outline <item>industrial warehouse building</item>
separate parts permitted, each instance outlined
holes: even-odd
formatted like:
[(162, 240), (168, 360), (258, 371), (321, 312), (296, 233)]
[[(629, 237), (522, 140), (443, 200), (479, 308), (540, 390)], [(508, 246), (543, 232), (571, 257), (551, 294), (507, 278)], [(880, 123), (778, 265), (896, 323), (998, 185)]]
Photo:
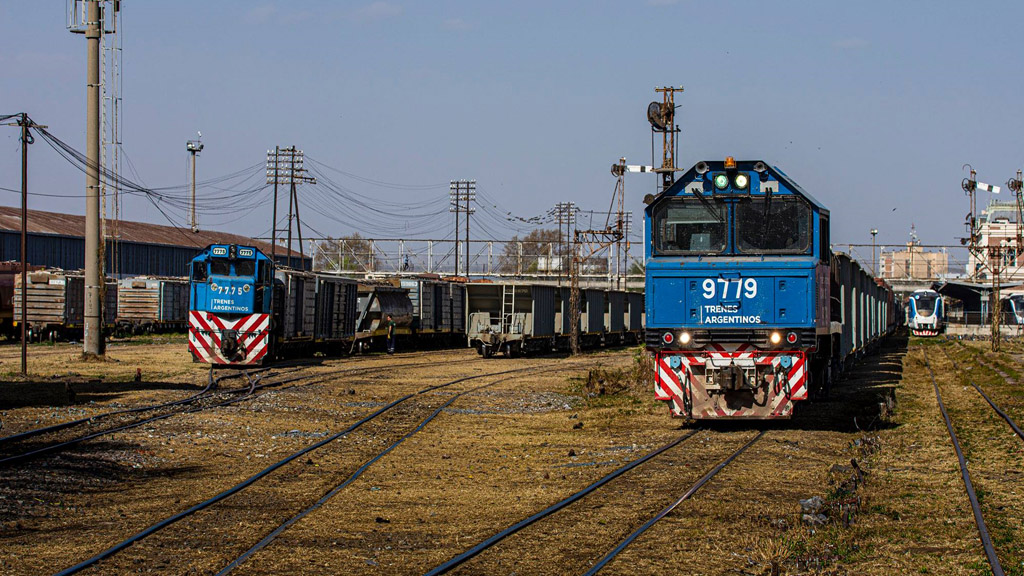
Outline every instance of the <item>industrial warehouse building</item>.
[[(108, 276), (124, 277), (145, 275), (156, 276), (188, 276), (188, 262), (202, 249), (211, 244), (239, 244), (257, 247), (269, 256), (271, 252), (271, 244), (234, 234), (202, 230), (195, 233), (188, 229), (137, 222), (121, 221), (116, 224), (117, 242), (110, 237), (114, 229), (114, 223), (107, 221), (106, 270)], [(30, 210), (28, 216), (27, 259), (30, 265), (76, 270), (84, 268), (84, 243), (85, 216)], [(21, 208), (0, 207), (0, 260), (20, 260)], [(277, 262), (287, 265), (288, 255), (286, 249), (277, 247)], [(300, 254), (292, 251), (292, 266), (299, 268)], [(310, 269), (311, 257), (303, 259), (303, 268)]]

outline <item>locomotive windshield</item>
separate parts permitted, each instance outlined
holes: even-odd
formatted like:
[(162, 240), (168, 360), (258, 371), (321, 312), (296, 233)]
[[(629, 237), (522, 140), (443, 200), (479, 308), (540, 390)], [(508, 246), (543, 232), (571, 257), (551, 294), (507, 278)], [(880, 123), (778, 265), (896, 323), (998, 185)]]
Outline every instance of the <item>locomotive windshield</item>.
[(916, 308), (919, 315), (927, 317), (933, 314), (936, 306), (936, 302), (938, 297), (937, 294), (931, 293), (918, 295), (915, 299)]
[(702, 202), (697, 199), (682, 199), (674, 198), (662, 206), (653, 216), (654, 222), (653, 227), (655, 232), (654, 249), (658, 254), (719, 254), (725, 250), (727, 241), (727, 210), (724, 204), (710, 201)]
[(254, 276), (255, 274), (256, 260), (239, 260), (235, 262), (235, 271), (237, 276)]
[(231, 275), (230, 266), (230, 260), (223, 258), (212, 258), (210, 261), (210, 274), (213, 275), (227, 276)]
[(776, 254), (805, 254), (811, 249), (812, 237), (812, 213), (810, 207), (803, 199), (793, 196), (756, 198), (738, 203), (735, 207), (736, 248), (738, 253), (755, 254), (769, 253)]

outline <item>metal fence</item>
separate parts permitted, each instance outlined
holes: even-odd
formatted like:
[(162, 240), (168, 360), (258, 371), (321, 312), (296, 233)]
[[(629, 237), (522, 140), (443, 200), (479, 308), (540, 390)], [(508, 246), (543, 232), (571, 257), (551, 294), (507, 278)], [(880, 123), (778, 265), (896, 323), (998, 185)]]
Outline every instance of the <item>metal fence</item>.
[[(309, 243), (315, 270), (335, 272), (412, 274), (429, 273), (449, 275), (549, 279), (568, 278), (571, 265), (571, 244), (563, 242), (503, 241), (487, 241), (419, 240), (354, 238), (350, 239), (311, 239)], [(643, 281), (643, 261), (631, 255), (628, 261), (621, 255), (617, 259), (614, 249), (606, 249), (581, 262), (581, 278), (593, 280), (603, 279), (610, 282)]]

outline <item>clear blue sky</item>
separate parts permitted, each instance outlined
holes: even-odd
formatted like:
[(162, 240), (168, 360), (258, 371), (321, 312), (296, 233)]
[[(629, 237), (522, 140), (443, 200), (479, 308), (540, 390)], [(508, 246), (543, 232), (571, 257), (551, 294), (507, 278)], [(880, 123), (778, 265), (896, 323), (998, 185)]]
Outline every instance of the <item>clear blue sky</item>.
[[(870, 242), (869, 228), (879, 228), (879, 243), (905, 242), (912, 221), (924, 243), (951, 244), (961, 236), (968, 202), (959, 188), (965, 161), (974, 165), (981, 180), (1001, 185), (1024, 165), (1024, 69), (1024, 4), (1017, 2), (700, 2), (683, 0), (557, 2), (385, 1), (371, 2), (123, 1), (124, 148), (142, 182), (149, 186), (181, 186), (185, 183), (186, 141), (201, 129), (206, 147), (199, 161), (200, 181), (263, 162), (268, 147), (294, 144), (324, 164), (370, 179), (403, 184), (440, 184), (436, 189), (390, 189), (335, 174), (335, 181), (382, 204), (410, 204), (446, 197), (450, 178), (475, 178), (487, 196), (519, 216), (536, 216), (562, 200), (605, 211), (615, 183), (607, 168), (622, 155), (631, 163), (650, 163), (650, 132), (644, 113), (657, 85), (684, 85), (686, 92), (678, 97), (682, 141), (679, 165), (689, 166), (701, 159), (758, 158), (781, 167), (832, 210), (835, 242)], [(65, 1), (5, 0), (0, 6), (0, 114), (24, 111), (79, 150), (85, 150), (85, 39), (65, 30)], [(31, 150), (31, 187), (34, 192), (84, 195), (84, 177), (40, 141)], [(205, 224), (257, 236), (270, 228), (269, 205), (246, 215), (202, 217)], [(0, 187), (19, 187), (18, 130), (0, 127)], [(323, 214), (334, 210), (311, 194), (304, 197), (303, 218), (321, 232), (339, 236), (352, 230)], [(402, 235), (397, 219), (360, 217), (358, 208), (341, 220), (358, 223), (375, 236)], [(33, 197), (31, 208), (83, 213), (84, 199)], [(651, 175), (632, 175), (626, 187), (638, 217), (641, 196), (655, 188)], [(125, 200), (127, 218), (166, 222), (143, 198)], [(451, 218), (444, 213), (431, 231), (421, 220), (417, 230), (436, 237), (449, 233)], [(16, 206), (17, 195), (0, 190), (0, 203)], [(513, 234), (492, 222), (487, 230), (501, 238)]]

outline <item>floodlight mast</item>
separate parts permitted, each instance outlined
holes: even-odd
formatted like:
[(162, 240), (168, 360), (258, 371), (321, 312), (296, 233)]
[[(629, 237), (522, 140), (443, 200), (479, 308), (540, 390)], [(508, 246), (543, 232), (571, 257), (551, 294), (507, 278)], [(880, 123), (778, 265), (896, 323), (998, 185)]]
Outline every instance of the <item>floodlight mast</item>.
[(186, 147), (191, 157), (191, 191), (190, 214), (190, 223), (192, 232), (196, 234), (199, 230), (196, 209), (196, 156), (202, 151), (204, 146), (201, 141), (201, 132), (198, 132), (199, 139), (195, 140), (189, 140)]

